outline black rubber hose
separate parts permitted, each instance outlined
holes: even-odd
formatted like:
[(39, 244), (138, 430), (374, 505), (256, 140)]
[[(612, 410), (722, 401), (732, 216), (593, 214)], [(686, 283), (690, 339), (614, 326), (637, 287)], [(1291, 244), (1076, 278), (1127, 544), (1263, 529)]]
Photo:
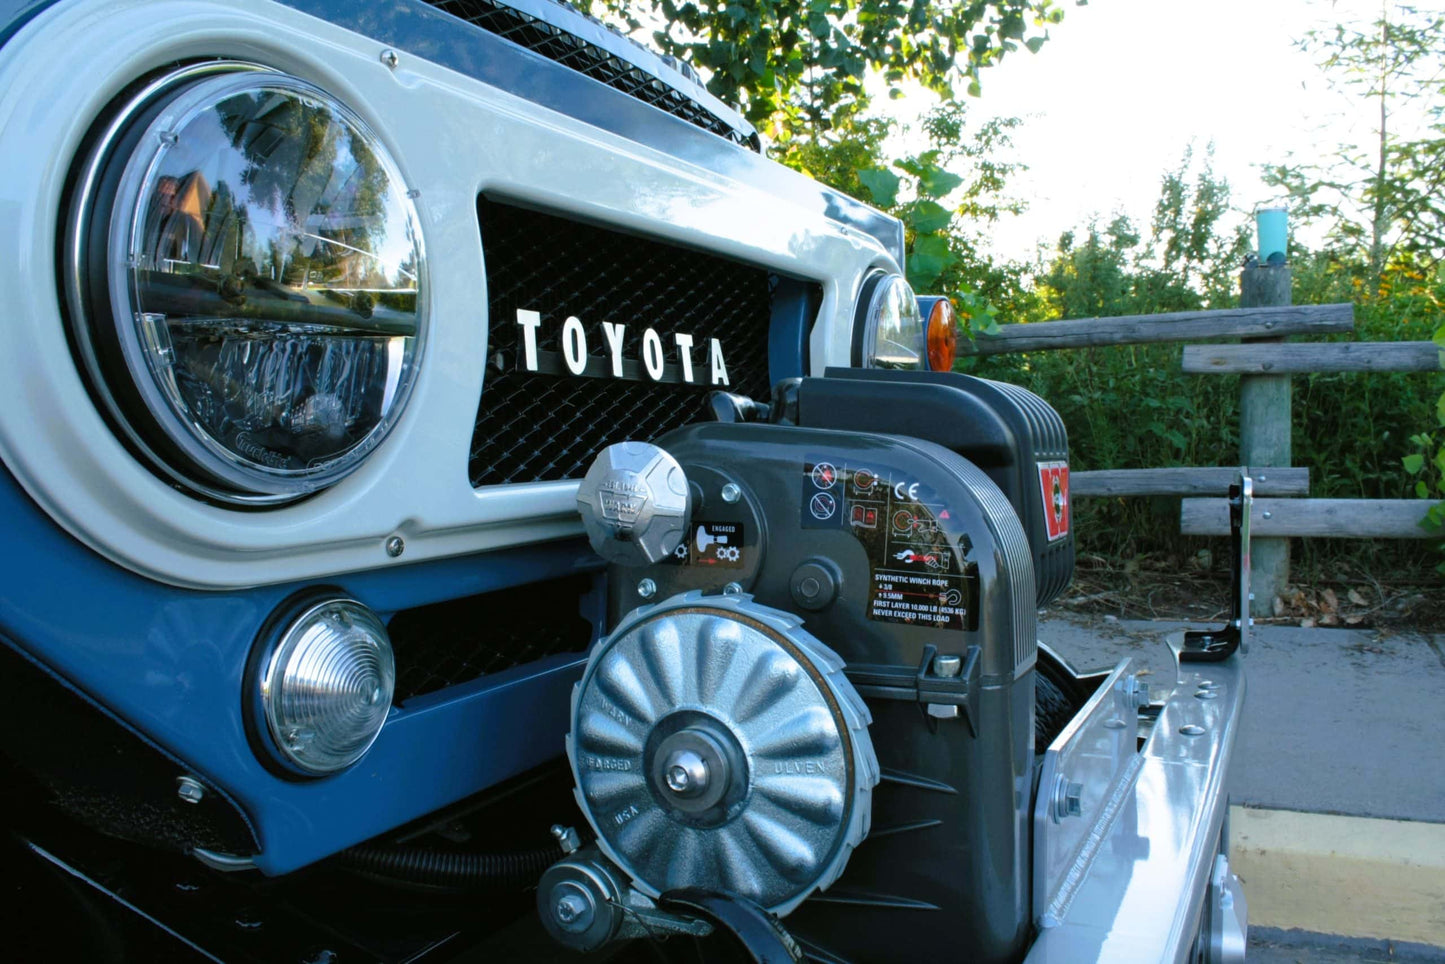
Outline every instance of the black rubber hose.
[(510, 853), (480, 853), (446, 852), (407, 848), (388, 848), (361, 844), (339, 854), (343, 863), (354, 870), (371, 875), (424, 886), (455, 888), (523, 888), (536, 885), (545, 870), (565, 855), (555, 846)]

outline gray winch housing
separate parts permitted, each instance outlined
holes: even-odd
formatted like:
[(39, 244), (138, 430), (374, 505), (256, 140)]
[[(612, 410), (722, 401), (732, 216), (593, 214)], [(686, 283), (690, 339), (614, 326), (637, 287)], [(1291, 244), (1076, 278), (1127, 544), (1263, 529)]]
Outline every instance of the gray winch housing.
[[(1026, 944), (1030, 918), (1028, 829), (1034, 741), (1035, 585), (1030, 543), (1009, 499), (981, 469), (947, 448), (910, 438), (753, 423), (701, 423), (670, 433), (655, 442), (681, 465), (690, 486), (691, 510), (685, 537), (663, 563), (615, 562), (609, 567), (609, 609), (616, 631), (598, 646), (635, 645), (635, 675), (647, 676), (648, 646), (665, 651), (679, 644), (665, 633), (648, 640), (636, 630), (654, 610), (732, 606), (744, 620), (771, 609), (780, 620), (799, 614), (825, 674), (841, 658), (848, 686), (824, 689), (861, 695), (871, 722), (865, 735), (877, 757), (882, 780), (869, 797), (850, 801), (871, 810), (858, 837), (857, 809), (823, 820), (839, 849), (820, 860), (812, 884), (774, 907), (812, 957), (878, 961), (966, 959), (985, 962), (1017, 959)], [(583, 774), (579, 800), (614, 860), (627, 860), (600, 816)], [(728, 878), (701, 863), (691, 875), (679, 872), (667, 882), (727, 890)], [(657, 829), (686, 818), (671, 813), (648, 818), (642, 805), (623, 822), (652, 821)], [(594, 655), (574, 705), (587, 705), (593, 671), (603, 657)], [(835, 857), (850, 847), (846, 868)]]

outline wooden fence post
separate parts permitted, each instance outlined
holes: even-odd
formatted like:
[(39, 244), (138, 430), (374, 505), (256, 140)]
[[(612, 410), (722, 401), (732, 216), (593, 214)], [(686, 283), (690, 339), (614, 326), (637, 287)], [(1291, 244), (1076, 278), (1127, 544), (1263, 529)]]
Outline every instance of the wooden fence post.
[[(1287, 467), (1291, 465), (1291, 375), (1242, 375), (1240, 394), (1240, 463), (1253, 467)], [(1273, 600), (1288, 582), (1290, 570), (1289, 543), (1287, 538), (1256, 538), (1251, 544), (1251, 615), (1262, 616), (1272, 615)], [(1241, 273), (1241, 307), (1283, 306), (1291, 304), (1291, 270), (1287, 264), (1250, 264)], [(1283, 342), (1283, 337), (1241, 339), (1245, 342)]]

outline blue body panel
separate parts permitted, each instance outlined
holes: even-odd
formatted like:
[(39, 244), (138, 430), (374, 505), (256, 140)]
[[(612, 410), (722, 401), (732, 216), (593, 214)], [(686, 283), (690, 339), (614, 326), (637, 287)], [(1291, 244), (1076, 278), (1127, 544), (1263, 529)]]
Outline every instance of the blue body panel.
[[(66, 533), (29, 499), (10, 475), (0, 470), (0, 523), (11, 549), (0, 562), (0, 634), (181, 763), (236, 800), (253, 823), (263, 848), (257, 863), (268, 874), (285, 873), (457, 801), (561, 754), (572, 682), (580, 675), (584, 654), (556, 656), (419, 697), (393, 710), (377, 741), (358, 765), (332, 778), (292, 781), (263, 766), (247, 737), (242, 706), (248, 659), (261, 626), (277, 605), (307, 585), (294, 583), (233, 592), (193, 591), (156, 583), (109, 562)], [(836, 220), (875, 235), (902, 259), (899, 222), (705, 131), (415, 0), (354, 3), (325, 0), (288, 0), (291, 6), (649, 145), (688, 161), (815, 205)], [(382, 614), (576, 573), (601, 571), (601, 563), (581, 539), (343, 576), (327, 581)], [(772, 378), (804, 374), (809, 316), (804, 284), (783, 284), (770, 333)], [(0, 0), (0, 44), (9, 39), (52, 0)], [(601, 605), (593, 617), (594, 633), (602, 631)]]
[[(301, 587), (291, 584), (225, 594), (184, 590), (151, 582), (105, 561), (56, 527), (6, 474), (0, 477), (0, 515), (12, 549), (0, 563), (0, 633), (236, 799), (255, 824), (264, 849), (257, 863), (268, 874), (284, 873), (465, 797), (561, 754), (571, 683), (581, 674), (582, 654), (553, 657), (424, 696), (393, 710), (373, 748), (355, 767), (332, 778), (293, 782), (267, 771), (250, 748), (242, 719), (243, 674), (254, 639), (273, 607)], [(599, 568), (598, 558), (580, 540), (342, 577), (331, 583), (382, 613)]]

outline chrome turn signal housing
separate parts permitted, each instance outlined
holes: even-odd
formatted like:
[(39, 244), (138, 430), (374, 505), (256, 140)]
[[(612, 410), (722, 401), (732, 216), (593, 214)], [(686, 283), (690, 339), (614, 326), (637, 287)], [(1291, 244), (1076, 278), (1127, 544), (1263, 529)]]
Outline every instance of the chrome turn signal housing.
[(279, 764), (302, 775), (323, 776), (343, 770), (361, 758), (379, 735), (391, 707), (396, 677), (393, 650), (385, 627), (370, 609), (353, 599), (333, 598), (312, 602), (279, 623), (279, 632), (261, 645), (268, 647), (257, 668), (256, 691), (267, 743)]

